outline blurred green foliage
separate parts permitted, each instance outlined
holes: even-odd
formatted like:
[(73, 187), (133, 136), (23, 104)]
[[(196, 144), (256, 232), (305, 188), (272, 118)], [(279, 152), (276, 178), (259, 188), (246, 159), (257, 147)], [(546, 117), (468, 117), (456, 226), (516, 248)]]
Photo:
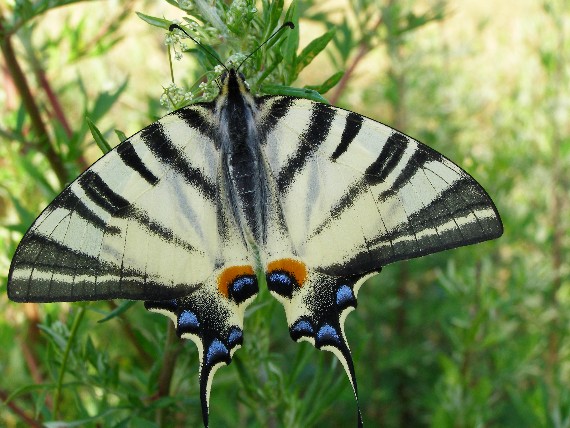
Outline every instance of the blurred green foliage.
[[(296, 30), (274, 40), (246, 63), (245, 73), (254, 92), (300, 94), (317, 99), (323, 95), (332, 103), (384, 121), (441, 151), (475, 176), (493, 196), (505, 223), (505, 235), (499, 240), (388, 266), (360, 290), (358, 311), (347, 319), (346, 330), (355, 360), (364, 419), (369, 427), (570, 427), (570, 343), (568, 339), (570, 308), (569, 252), (570, 166), (570, 6), (563, 0), (488, 5), (488, 19), (473, 18), (463, 2), (404, 0), (329, 2), (296, 1), (285, 8), (282, 1), (168, 1), (154, 14), (155, 2), (123, 2), (114, 15), (100, 9), (100, 2), (20, 0), (0, 3), (0, 39), (4, 88), (0, 95), (0, 290), (4, 291), (9, 262), (19, 239), (39, 212), (71, 180), (101, 154), (93, 139), (105, 150), (125, 138), (122, 128), (132, 133), (168, 111), (159, 104), (161, 88), (147, 83), (155, 73), (168, 82), (168, 59), (161, 38), (175, 16), (221, 59), (238, 63), (286, 19), (298, 23)], [(17, 426), (199, 426), (201, 419), (198, 395), (197, 352), (193, 344), (177, 341), (166, 319), (146, 313), (140, 304), (104, 302), (84, 304), (13, 304), (0, 293), (0, 370), (0, 426)], [(245, 343), (230, 366), (217, 372), (211, 399), (211, 426), (353, 426), (355, 407), (349, 383), (336, 360), (304, 343), (291, 343), (282, 309), (264, 290), (247, 313)], [(213, 97), (216, 61), (192, 45), (182, 51), (177, 40), (170, 53), (192, 53), (172, 67), (176, 85), (165, 108)], [(524, 21), (501, 32), (493, 22), (503, 13), (510, 17), (509, 5), (525, 10)], [(135, 13), (154, 28), (128, 21)], [(508, 52), (510, 61), (499, 61), (496, 56)], [(147, 80), (136, 84), (138, 70)], [(132, 69), (123, 71), (122, 57)]]

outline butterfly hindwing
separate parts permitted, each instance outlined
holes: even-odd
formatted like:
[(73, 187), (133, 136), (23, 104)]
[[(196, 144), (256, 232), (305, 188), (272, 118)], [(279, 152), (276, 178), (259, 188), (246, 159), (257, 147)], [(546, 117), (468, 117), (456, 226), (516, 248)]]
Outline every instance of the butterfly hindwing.
[(362, 284), (370, 275), (347, 277), (332, 276), (314, 269), (309, 269), (300, 259), (286, 259), (276, 260), (268, 264), (266, 271), (266, 280), (270, 291), (284, 306), (291, 338), (297, 342), (305, 340), (314, 345), (317, 349), (329, 351), (336, 355), (342, 364), (349, 379), (355, 396), (358, 408), (358, 426), (362, 427), (362, 418), (358, 401), (358, 390), (354, 366), (344, 329), (344, 323), (347, 315), (356, 308), (358, 290)]
[(219, 365), (228, 364), (234, 351), (241, 345), (244, 310), (259, 290), (253, 268), (254, 260), (233, 217), (227, 200), (218, 195), (224, 184), (218, 145), (213, 131), (212, 104), (205, 103), (182, 109), (164, 117), (128, 139), (104, 156), (64, 190), (44, 211), (22, 239), (11, 265), (8, 290), (11, 300), (30, 302), (93, 300), (117, 298), (145, 300), (147, 309), (168, 315), (174, 321), (179, 336), (193, 340), (199, 349), (201, 398), (205, 425), (208, 417), (208, 399), (213, 376)]
[[(362, 283), (388, 263), (498, 237), (502, 234), (502, 225), (495, 207), (488, 195), (473, 178), (438, 152), (389, 127), (352, 112), (307, 100), (288, 97), (263, 97), (257, 100), (260, 107), (259, 126), (263, 134), (262, 145), (276, 193), (291, 246), (290, 258), (281, 252), (287, 263), (271, 261), (266, 268), (268, 287), (284, 306), (291, 336), (295, 340), (307, 340), (319, 349), (331, 351), (340, 359), (350, 380), (358, 404), (357, 387), (353, 363), (344, 331), (344, 321), (348, 313), (355, 308), (358, 290)], [(270, 254), (273, 245), (284, 247), (282, 242), (268, 242), (266, 254)], [(358, 409), (358, 426), (362, 426), (361, 414)]]
[(199, 357), (200, 396), (204, 426), (208, 426), (209, 410), (209, 399), (213, 377), (218, 368), (231, 362), (232, 355), (243, 344), (243, 322), (245, 309), (257, 295), (258, 289), (257, 279), (252, 266), (244, 265), (217, 269), (205, 282), (202, 287), (192, 294), (179, 298), (166, 301), (145, 301), (145, 306), (148, 310), (166, 315), (174, 322), (179, 337), (192, 340), (197, 345)]
[[(333, 352), (345, 368), (358, 403), (356, 375), (344, 329), (345, 316), (357, 306), (357, 294), (362, 283), (388, 263), (499, 237), (503, 228), (493, 201), (475, 180), (441, 154), (395, 130), (357, 114), (327, 105), (293, 97), (253, 97), (239, 72), (229, 68), (220, 78), (220, 95), (211, 103), (200, 103), (169, 114), (120, 144), (69, 185), (41, 214), (23, 238), (11, 263), (7, 293), (12, 300), (23, 302), (69, 301), (120, 298), (144, 300), (146, 308), (172, 318), (179, 336), (195, 341), (200, 358), (200, 395), (204, 426), (208, 426), (209, 395), (214, 374), (219, 367), (230, 363), (233, 353), (242, 345), (244, 310), (258, 293), (257, 273), (264, 272), (269, 290), (284, 306), (291, 338), (310, 341), (316, 348)], [(358, 408), (358, 426), (362, 426), (362, 416)]]

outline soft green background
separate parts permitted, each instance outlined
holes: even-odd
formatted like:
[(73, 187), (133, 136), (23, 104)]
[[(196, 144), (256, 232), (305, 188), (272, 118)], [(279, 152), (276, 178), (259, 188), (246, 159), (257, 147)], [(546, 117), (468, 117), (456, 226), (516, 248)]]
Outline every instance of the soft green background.
[[(347, 71), (337, 85), (324, 95), (330, 102), (389, 124), (441, 151), (472, 174), (490, 193), (503, 217), (506, 232), (501, 239), (389, 266), (360, 289), (358, 310), (347, 318), (346, 331), (354, 355), (364, 418), (367, 427), (570, 427), (570, 345), (568, 334), (570, 308), (569, 252), (570, 194), (570, 4), (563, 0), (447, 1), (322, 1), (294, 3), (288, 14), (300, 17), (300, 55), (302, 48), (331, 29), (332, 40), (298, 75), (299, 59), (292, 55), (297, 33), (291, 33), (282, 48), (258, 55), (248, 67), (254, 85), (262, 67), (284, 52), (289, 53), (265, 83), (318, 87), (338, 71)], [(41, 426), (41, 422), (66, 421), (48, 426), (199, 426), (201, 420), (197, 390), (197, 353), (193, 344), (173, 340), (166, 318), (146, 313), (139, 302), (105, 323), (97, 323), (122, 302), (30, 304), (9, 303), (4, 290), (10, 259), (23, 232), (66, 182), (100, 156), (85, 120), (86, 114), (113, 146), (118, 142), (114, 128), (130, 135), (167, 112), (158, 100), (171, 79), (164, 32), (140, 20), (134, 11), (169, 20), (187, 15), (167, 2), (145, 1), (68, 2), (67, 7), (55, 7), (59, 1), (0, 1), (0, 144), (0, 426)], [(245, 347), (235, 354), (234, 363), (216, 374), (211, 399), (211, 426), (305, 427), (310, 426), (354, 426), (355, 406), (348, 380), (333, 356), (316, 351), (308, 344), (290, 342), (282, 309), (265, 294), (259, 297), (246, 320)], [(237, 49), (247, 53), (273, 28), (268, 25), (268, 4), (245, 1), (225, 3), (199, 0), (179, 2), (201, 16), (207, 29), (202, 38), (225, 59)], [(177, 85), (190, 87), (206, 70), (204, 57), (194, 54), (173, 63)], [(13, 67), (17, 62), (32, 94), (22, 98)], [(45, 132), (30, 117), (31, 110), (39, 112)], [(220, 47), (219, 36), (226, 25), (228, 45)], [(272, 2), (274, 18), (279, 15), (280, 3)]]

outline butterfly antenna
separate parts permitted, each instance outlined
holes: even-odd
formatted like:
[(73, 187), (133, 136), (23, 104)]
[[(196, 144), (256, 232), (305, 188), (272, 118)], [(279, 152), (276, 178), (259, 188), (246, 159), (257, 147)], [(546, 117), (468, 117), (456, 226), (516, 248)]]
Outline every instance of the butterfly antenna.
[(236, 71), (240, 69), (243, 64), (255, 53), (281, 31), (287, 27), (293, 30), (295, 27), (292, 21), (287, 21), (280, 27), (270, 36), (260, 45), (249, 54), (247, 56), (239, 65), (236, 70)]
[(169, 31), (171, 32), (175, 29), (177, 29), (181, 31), (197, 45), (207, 54), (211, 57), (222, 66), (225, 70), (229, 72), (228, 68), (226, 67), (224, 63), (222, 63), (218, 57), (217, 57), (196, 39), (189, 34), (186, 30), (179, 25), (177, 24), (171, 24), (169, 27)]

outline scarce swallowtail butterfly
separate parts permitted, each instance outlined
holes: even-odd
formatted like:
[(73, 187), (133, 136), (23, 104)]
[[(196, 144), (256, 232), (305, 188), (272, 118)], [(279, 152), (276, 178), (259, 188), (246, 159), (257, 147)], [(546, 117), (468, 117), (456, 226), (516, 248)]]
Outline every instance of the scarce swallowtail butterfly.
[(79, 176), (44, 210), (24, 236), (14, 256), (9, 273), (8, 296), (15, 302), (41, 302), (125, 299), (144, 300), (146, 309), (170, 316), (180, 337), (193, 340), (198, 348), (200, 393), (204, 426), (208, 426), (209, 395), (215, 370), (231, 362), (233, 353), (242, 345), (244, 311), (259, 292), (257, 272), (264, 273), (269, 292), (283, 304), (291, 337), (296, 341), (307, 340), (319, 349), (333, 352), (343, 365), (353, 389), (358, 409), (358, 426), (362, 426), (354, 367), (343, 327), (346, 315), (356, 307), (359, 287), (386, 264), (499, 237), (504, 230), (496, 208), (485, 190), (466, 172), (439, 153), (396, 130), (351, 111), (291, 96), (253, 96), (237, 69), (228, 69), (220, 78), (221, 91), (214, 101), (194, 104), (171, 113), (128, 138)]

